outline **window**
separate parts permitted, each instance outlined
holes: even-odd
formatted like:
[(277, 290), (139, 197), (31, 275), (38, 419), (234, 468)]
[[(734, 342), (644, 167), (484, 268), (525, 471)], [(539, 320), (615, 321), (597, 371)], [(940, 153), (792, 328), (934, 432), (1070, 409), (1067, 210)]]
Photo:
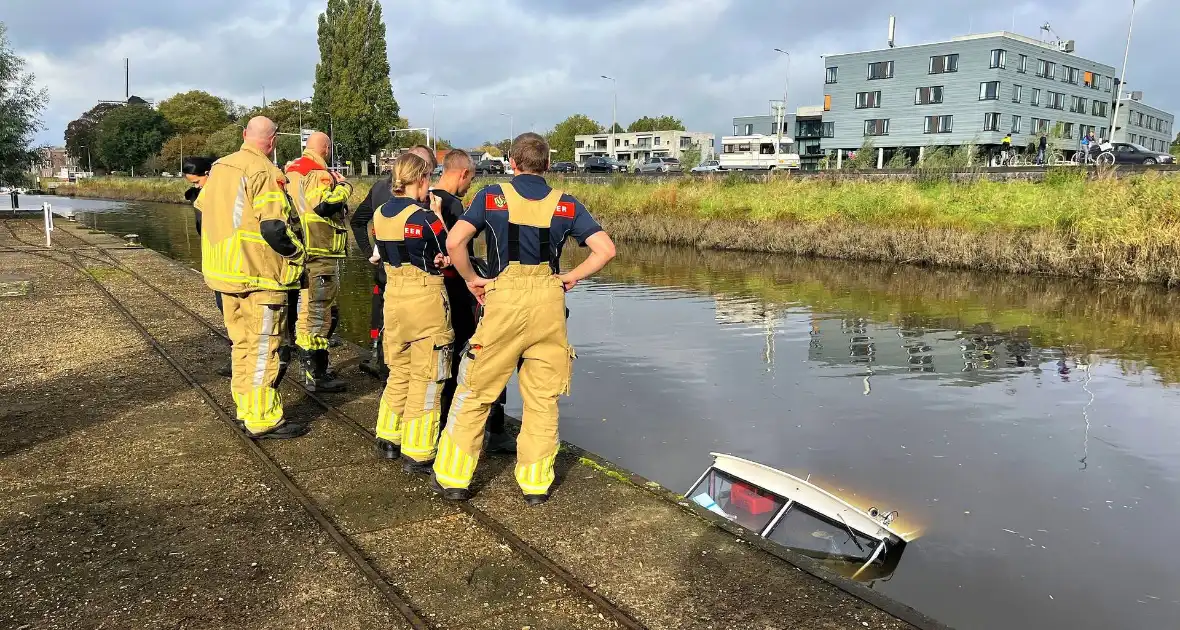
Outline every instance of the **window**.
[(995, 49), (991, 51), (990, 62), (990, 68), (994, 69), (999, 68), (1005, 68), (1006, 62), (1006, 51), (1002, 49)]
[(939, 133), (952, 133), (952, 116), (948, 115), (939, 115), (937, 116), (929, 116), (925, 117), (924, 133), (928, 134)]
[(1068, 66), (1063, 66), (1062, 81), (1068, 83), (1076, 85), (1079, 83), (1080, 73), (1079, 69)]
[(744, 128), (744, 133), (741, 135), (753, 135), (753, 124), (746, 124)]
[(1022, 100), (1022, 85), (1013, 85), (1013, 96), (1012, 101), (1015, 103), (1020, 103)]
[(830, 138), (834, 137), (834, 122), (823, 122), (821, 135), (825, 138)]
[(654, 139), (654, 145), (656, 146), (660, 146), (661, 144), (661, 137), (659, 136), (655, 136)]
[(692, 138), (688, 136), (684, 136), (680, 138), (680, 148), (685, 149), (691, 148), (692, 144)]
[(1089, 71), (1083, 72), (1083, 84), (1087, 87), (1096, 88), (1097, 84), (1095, 80), (1096, 76), (1093, 72)]
[(1031, 127), (1030, 131), (1035, 134), (1048, 133), (1050, 123), (1049, 119), (1033, 118), (1031, 120)]
[(1000, 81), (992, 81), (980, 83), (979, 100), (997, 100), (999, 97), (999, 91)]
[(929, 74), (935, 74), (957, 72), (958, 54), (948, 54), (950, 55), (931, 56), (929, 66)]
[(575, 148), (579, 149), (584, 148), (584, 141), (578, 139), (575, 143)]
[(615, 139), (614, 143), (615, 145), (615, 147), (617, 147), (621, 146), (621, 140), (619, 139)]
[(1071, 107), (1070, 111), (1074, 113), (1086, 113), (1087, 109), (1087, 101), (1084, 97), (1073, 96), (1071, 100)]
[(1092, 103), (1092, 115), (1100, 117), (1107, 117), (1107, 106), (1108, 104), (1104, 101), (1096, 99)]
[(1107, 128), (1102, 126), (1099, 130), (1098, 135), (1099, 138), (1106, 138), (1107, 134)]
[(831, 111), (831, 95), (825, 95), (824, 98), (824, 108), (823, 106), (824, 111)]
[(1108, 92), (1112, 92), (1112, 77), (1106, 76), (1101, 76), (1101, 86), (1104, 91)]
[(1146, 126), (1150, 129), (1154, 129), (1155, 120), (1154, 116), (1147, 115), (1147, 122)]
[(864, 121), (864, 135), (869, 136), (881, 136), (888, 135), (889, 119), (872, 119)]
[(875, 91), (873, 92), (861, 92), (856, 94), (856, 109), (873, 108), (879, 108), (881, 105), (881, 91)]
[(1070, 122), (1062, 123), (1062, 137), (1066, 139), (1074, 139), (1074, 123)]
[(1027, 61), (1028, 59), (1026, 55), (1022, 54), (1019, 56), (1017, 72), (1022, 73), (1027, 73)]
[(826, 69), (825, 80), (825, 84), (835, 84), (837, 81), (838, 67), (828, 67)]
[(985, 113), (984, 118), (984, 124), (983, 131), (998, 131), (1000, 124), (1000, 113)]
[(1048, 94), (1048, 100), (1047, 107), (1053, 109), (1063, 110), (1065, 105), (1065, 94), (1053, 92), (1049, 91)]
[(1051, 79), (1055, 78), (1055, 63), (1044, 60), (1038, 60), (1038, 70), (1036, 76)]
[(1083, 125), (1079, 125), (1079, 138), (1085, 138), (1091, 133), (1095, 130), (1094, 126)]
[(1041, 100), (1041, 90), (1038, 88), (1033, 88), (1031, 96), (1031, 105), (1036, 106), (1040, 106)]
[(915, 97), (915, 104), (919, 105), (943, 103), (943, 94), (944, 90), (942, 86), (925, 87), (916, 88)]
[(867, 78), (871, 80), (878, 79), (887, 79), (893, 77), (894, 67), (893, 61), (886, 61), (882, 62), (869, 63), (867, 69)]
[(1021, 131), (1021, 116), (1013, 115), (1012, 118), (1012, 122), (1010, 131), (1015, 134), (1019, 134)]

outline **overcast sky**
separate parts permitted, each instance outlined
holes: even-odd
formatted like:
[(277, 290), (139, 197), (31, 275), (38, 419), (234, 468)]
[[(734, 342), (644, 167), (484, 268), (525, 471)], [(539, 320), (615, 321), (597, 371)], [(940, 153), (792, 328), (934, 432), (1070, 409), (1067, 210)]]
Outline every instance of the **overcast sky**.
[[(618, 120), (624, 125), (642, 115), (670, 114), (681, 118), (688, 129), (729, 134), (733, 116), (766, 113), (769, 99), (781, 98), (788, 59), (772, 50), (777, 47), (792, 52), (790, 106), (821, 103), (823, 85), (821, 54), (881, 48), (885, 46), (888, 14), (898, 15), (898, 45), (925, 43), (964, 34), (1011, 29), (1034, 38), (1046, 20), (1062, 38), (1077, 40), (1077, 55), (1119, 67), (1132, 0), (827, 0), (821, 3), (772, 0), (384, 0), (383, 5), (393, 86), (402, 112), (414, 125), (430, 125), (431, 105), (423, 91), (449, 94), (438, 100), (437, 126), (441, 135), (463, 146), (509, 135), (509, 119), (499, 113), (513, 113), (516, 131), (547, 129), (573, 112), (584, 113), (606, 125), (611, 121), (611, 84), (599, 75), (614, 76), (618, 85)], [(264, 86), (267, 99), (310, 97), (317, 58), (316, 19), (326, 0), (204, 0), (195, 3), (148, 0), (0, 0), (12, 43), (51, 94), (39, 143), (62, 145), (65, 125), (99, 100), (123, 98), (123, 57), (131, 57), (131, 93), (158, 101), (182, 90), (201, 89), (246, 105), (261, 104)], [(1175, 79), (1176, 26), (1180, 24), (1179, 0), (1140, 0), (1127, 78), (1130, 88), (1146, 91), (1145, 102), (1172, 112), (1180, 111), (1180, 82)]]

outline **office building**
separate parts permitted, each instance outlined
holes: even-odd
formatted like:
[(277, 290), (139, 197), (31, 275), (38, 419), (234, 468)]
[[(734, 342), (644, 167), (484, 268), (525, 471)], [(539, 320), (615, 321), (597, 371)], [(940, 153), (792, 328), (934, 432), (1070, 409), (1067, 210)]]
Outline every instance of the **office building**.
[[(796, 144), (796, 150), (800, 157), (801, 170), (818, 170), (820, 161), (825, 156), (820, 142), (825, 133), (831, 133), (831, 124), (824, 124), (823, 117), (824, 112), (822, 106), (807, 106), (798, 108), (792, 113), (787, 113), (782, 134), (792, 137)], [(782, 100), (775, 100), (770, 102), (770, 112), (765, 115), (741, 116), (733, 118), (733, 135), (776, 135)]]
[[(703, 160), (715, 155), (715, 139), (713, 133), (680, 131), (656, 131), (654, 132), (635, 132), (605, 133), (575, 136), (574, 159), (579, 164), (583, 164), (588, 157), (609, 157), (625, 163), (642, 162), (653, 157), (671, 157), (680, 159), (685, 151), (691, 149), (695, 145), (700, 151)], [(613, 137), (614, 143), (613, 149), (609, 146)]]
[(1168, 152), (1175, 136), (1173, 115), (1142, 103), (1142, 92), (1136, 91), (1128, 95), (1124, 91), (1124, 97), (1118, 113), (1118, 118), (1112, 138), (1113, 142), (1126, 142), (1138, 144), (1154, 151)]

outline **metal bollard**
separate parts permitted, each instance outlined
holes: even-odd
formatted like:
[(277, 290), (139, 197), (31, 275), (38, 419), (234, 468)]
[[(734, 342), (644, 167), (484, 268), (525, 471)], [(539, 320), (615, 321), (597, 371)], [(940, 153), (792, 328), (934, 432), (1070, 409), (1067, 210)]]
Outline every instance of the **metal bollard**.
[(47, 248), (52, 247), (51, 240), (51, 233), (53, 229), (53, 216), (51, 203), (43, 202), (42, 206), (46, 243)]

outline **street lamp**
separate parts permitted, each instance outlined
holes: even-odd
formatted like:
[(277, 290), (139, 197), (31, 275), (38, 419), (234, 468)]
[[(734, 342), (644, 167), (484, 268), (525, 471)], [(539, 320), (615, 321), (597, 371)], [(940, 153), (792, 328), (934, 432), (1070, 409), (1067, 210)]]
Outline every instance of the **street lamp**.
[(781, 107), (781, 116), (778, 127), (778, 140), (781, 144), (781, 136), (786, 123), (788, 94), (790, 75), (790, 62), (791, 60), (790, 53), (779, 48), (774, 48), (775, 51), (787, 56), (787, 69), (786, 80), (784, 88), (784, 95)]
[(607, 150), (611, 153), (612, 160), (615, 156), (615, 130), (617, 126), (617, 80), (611, 77), (605, 75), (601, 75), (601, 78), (611, 81), (614, 87), (613, 91), (612, 112), (612, 124), (610, 130), (610, 146)]
[(81, 145), (81, 149), (82, 148), (86, 149), (87, 153), (88, 163), (88, 171), (92, 177), (93, 175), (92, 164), (90, 152), (88, 145)]
[(447, 97), (447, 94), (441, 94), (422, 92), (419, 94), (426, 96), (431, 97), (432, 103), (432, 122), (431, 127), (433, 131), (434, 138), (432, 150), (437, 151), (437, 144), (438, 136), (436, 124), (436, 99), (439, 97)]
[(509, 142), (510, 144), (514, 139), (514, 119), (512, 113), (500, 113), (501, 116), (505, 116), (509, 118), (510, 123), (510, 127)]
[(1136, 0), (1132, 0), (1132, 9), (1128, 29), (1124, 60), (1121, 74), (1119, 78), (1119, 85), (1116, 97), (1116, 103), (1111, 124), (1110, 139), (1113, 142), (1122, 100), (1123, 87), (1125, 79), (1133, 26), (1136, 6)]

